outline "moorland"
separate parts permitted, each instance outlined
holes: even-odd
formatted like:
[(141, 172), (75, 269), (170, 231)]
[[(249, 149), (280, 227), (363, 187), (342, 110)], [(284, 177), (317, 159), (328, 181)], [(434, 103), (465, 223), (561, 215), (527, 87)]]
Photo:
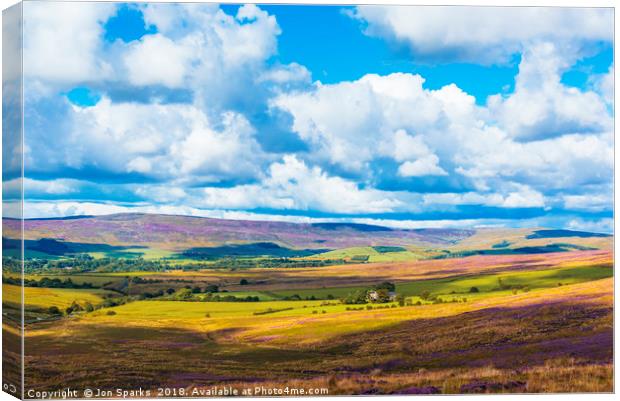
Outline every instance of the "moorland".
[[(138, 214), (24, 220), (24, 274), (22, 278), (20, 220), (3, 219), (3, 333), (9, 349), (19, 349), (20, 300), (24, 296), (25, 389), (54, 390), (61, 387), (115, 389), (154, 389), (166, 387), (190, 392), (215, 386), (326, 389), (331, 394), (516, 393), (531, 392), (613, 392), (613, 239), (612, 235), (547, 228), (398, 229), (362, 224), (336, 223), (307, 224), (211, 219), (194, 217)], [(5, 351), (4, 366), (17, 365), (19, 354)]]

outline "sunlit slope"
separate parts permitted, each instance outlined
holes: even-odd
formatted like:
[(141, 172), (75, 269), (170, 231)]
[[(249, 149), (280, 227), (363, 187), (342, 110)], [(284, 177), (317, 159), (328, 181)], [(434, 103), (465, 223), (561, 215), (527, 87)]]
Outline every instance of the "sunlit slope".
[[(143, 328), (176, 328), (206, 333), (213, 332), (219, 341), (238, 341), (277, 344), (290, 346), (323, 342), (332, 337), (377, 329), (408, 320), (441, 318), (488, 308), (508, 306), (513, 308), (541, 303), (549, 304), (574, 301), (582, 303), (611, 305), (613, 297), (613, 279), (609, 278), (576, 284), (547, 288), (514, 294), (501, 294), (483, 297), (466, 302), (445, 303), (403, 307), (366, 309), (347, 311), (349, 306), (335, 303), (331, 304), (320, 301), (280, 301), (253, 303), (152, 301), (135, 302), (112, 308), (117, 313), (111, 316), (103, 309), (75, 319), (69, 319), (59, 327), (33, 331), (30, 335), (50, 334), (57, 330), (65, 332), (88, 330), (88, 326), (117, 326)], [(262, 314), (269, 309), (276, 312)]]

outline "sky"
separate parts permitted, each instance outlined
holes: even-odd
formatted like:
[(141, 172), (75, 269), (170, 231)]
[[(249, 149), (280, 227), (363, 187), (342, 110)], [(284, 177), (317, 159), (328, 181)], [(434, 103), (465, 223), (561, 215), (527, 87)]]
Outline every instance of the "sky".
[[(354, 221), (398, 227), (554, 227), (611, 233), (613, 226), (613, 10), (607, 9), (479, 7), (325, 6), (81, 3), (26, 2), (24, 8), (25, 215), (31, 217), (105, 214), (131, 211), (267, 220), (304, 221)], [(4, 181), (5, 192), (18, 185), (17, 177)]]

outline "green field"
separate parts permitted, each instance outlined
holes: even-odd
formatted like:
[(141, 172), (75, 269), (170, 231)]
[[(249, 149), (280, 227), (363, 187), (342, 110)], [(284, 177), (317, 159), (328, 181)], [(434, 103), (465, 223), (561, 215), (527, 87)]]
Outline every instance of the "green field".
[(345, 259), (349, 260), (362, 257), (368, 257), (367, 262), (386, 262), (409, 261), (420, 259), (425, 257), (425, 253), (421, 251), (414, 251), (408, 250), (396, 252), (379, 252), (373, 247), (355, 247), (340, 249), (319, 254), (310, 258), (337, 259)]
[(88, 254), (95, 258), (116, 257), (122, 256), (125, 257), (141, 257), (146, 260), (155, 260), (165, 258), (170, 258), (174, 256), (176, 252), (161, 249), (153, 248), (147, 247), (149, 248), (130, 248), (126, 249), (121, 252), (88, 252)]
[(245, 298), (249, 296), (254, 297), (259, 297), (260, 301), (271, 301), (279, 299), (275, 294), (269, 292), (257, 291), (228, 291), (224, 292), (217, 293), (217, 295), (224, 296), (231, 295), (229, 296), (234, 296), (238, 298)]
[[(413, 282), (396, 283), (396, 291), (406, 296), (417, 296), (426, 291), (433, 295), (467, 294), (471, 296), (480, 296), (470, 293), (471, 287), (476, 287), (480, 293), (494, 292), (503, 290), (500, 286), (500, 278), (504, 286), (525, 287), (529, 289), (554, 287), (560, 285), (571, 284), (610, 277), (614, 274), (611, 266), (600, 266), (587, 266), (571, 267), (534, 271), (518, 272), (451, 277), (432, 280), (421, 280)], [(280, 291), (274, 291), (274, 295), (281, 297), (296, 295), (305, 298), (313, 296), (319, 299), (326, 299), (329, 294), (337, 298), (344, 297), (352, 292), (364, 289), (367, 287), (355, 286), (353, 287), (339, 287), (312, 289), (304, 289)]]
[[(317, 267), (231, 268), (193, 270), (86, 272), (59, 269), (25, 276), (35, 286), (44, 278), (57, 279), (54, 285), (94, 285), (93, 289), (25, 287), (26, 357), (40, 362), (29, 368), (27, 383), (40, 389), (54, 386), (44, 377), (57, 377), (76, 386), (125, 387), (134, 385), (137, 376), (142, 386), (175, 385), (186, 387), (233, 383), (251, 386), (255, 381), (276, 386), (309, 383), (330, 388), (330, 394), (362, 394), (375, 389), (385, 394), (399, 391), (407, 385), (435, 386), (445, 393), (463, 393), (461, 386), (481, 379), (503, 383), (526, 382), (528, 390), (553, 391), (609, 390), (610, 382), (610, 345), (613, 271), (610, 252), (583, 250), (550, 255), (499, 255), (437, 260), (416, 260), (414, 251), (391, 247), (346, 248), (327, 257), (348, 259), (356, 255), (375, 252), (366, 262)], [(19, 286), (3, 284), (6, 316), (19, 320)], [(385, 282), (396, 285), (391, 299), (373, 300), (370, 293)], [(547, 341), (569, 341), (563, 349), (548, 348)], [(78, 362), (92, 375), (77, 376), (74, 368)], [(343, 300), (354, 292), (364, 295), (350, 304)], [(20, 332), (6, 328), (8, 338)], [(599, 378), (595, 383), (586, 379), (594, 374)], [(4, 277), (20, 277), (15, 273), (5, 272)], [(234, 295), (236, 302), (221, 300)], [(367, 382), (371, 370), (374, 384)], [(60, 312), (48, 309), (54, 305)]]

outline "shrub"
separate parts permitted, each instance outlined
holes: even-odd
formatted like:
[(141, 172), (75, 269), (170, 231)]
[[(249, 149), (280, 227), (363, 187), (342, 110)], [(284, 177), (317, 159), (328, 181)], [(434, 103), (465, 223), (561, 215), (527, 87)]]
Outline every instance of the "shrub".
[(218, 286), (214, 284), (210, 284), (205, 287), (205, 291), (203, 292), (210, 293), (215, 293), (219, 292), (219, 286)]
[(368, 299), (372, 302), (379, 303), (386, 303), (390, 301), (390, 297), (388, 289), (384, 288), (381, 288), (374, 291), (374, 299)]
[(501, 277), (498, 277), (498, 285), (501, 290), (511, 289), (511, 286), (504, 283)]
[(185, 288), (176, 292), (175, 296), (173, 297), (177, 300), (188, 300), (192, 298), (192, 291), (189, 289)]
[(61, 312), (57, 306), (50, 306), (48, 309), (48, 313), (54, 315), (60, 315), (61, 313)]
[(112, 299), (107, 299), (102, 303), (102, 307), (110, 307), (115, 306), (118, 304)]
[(388, 292), (392, 292), (396, 290), (395, 284), (386, 281), (379, 284), (374, 287), (375, 290), (379, 290), (384, 289), (388, 291)]
[(70, 306), (65, 309), (66, 314), (69, 315), (75, 312), (83, 311), (84, 310), (81, 305), (80, 305), (75, 301), (73, 301), (73, 302)]
[(268, 308), (262, 311), (257, 311), (252, 314), (255, 316), (266, 315), (270, 313), (273, 313), (280, 312), (288, 310), (292, 310), (294, 308), (282, 308), (278, 309)]
[(356, 292), (350, 293), (344, 298), (343, 297), (342, 302), (345, 304), (363, 304), (367, 303), (367, 291), (365, 290), (357, 290)]
[(247, 279), (241, 279), (239, 284), (242, 285), (248, 285), (249, 283)]
[(469, 291), (471, 293), (479, 293), (479, 289), (476, 287), (471, 287)]

